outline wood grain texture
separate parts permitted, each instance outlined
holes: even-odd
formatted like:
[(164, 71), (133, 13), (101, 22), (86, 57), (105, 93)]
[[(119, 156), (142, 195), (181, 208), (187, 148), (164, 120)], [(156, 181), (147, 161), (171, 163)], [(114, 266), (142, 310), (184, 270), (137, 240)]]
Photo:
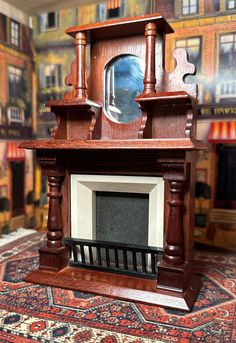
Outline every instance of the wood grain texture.
[(171, 27), (161, 15), (156, 14), (146, 15), (129, 18), (125, 18), (109, 20), (102, 22), (80, 26), (75, 26), (67, 29), (65, 32), (74, 38), (77, 32), (86, 32), (87, 36), (88, 42), (92, 42), (97, 41), (103, 39), (112, 39), (117, 37), (121, 37), (121, 38), (140, 35), (144, 33), (145, 25), (149, 22), (153, 22), (158, 25), (161, 31), (167, 33), (171, 33), (174, 31)]
[(144, 303), (161, 306), (167, 306), (174, 309), (179, 309), (184, 311), (188, 311), (192, 308), (201, 285), (199, 277), (195, 276), (190, 281), (185, 291), (177, 294), (173, 291), (161, 291), (156, 289), (156, 281), (135, 277), (87, 270), (79, 268), (72, 268), (68, 267), (58, 273), (53, 273), (49, 271), (41, 270), (33, 272), (26, 277), (24, 281), (52, 286), (60, 287), (68, 289), (77, 290), (79, 285), (80, 291), (102, 295), (128, 301), (132, 301)]
[(87, 98), (87, 88), (85, 79), (85, 75), (86, 49), (86, 36), (84, 32), (77, 32), (76, 35), (75, 46), (76, 44), (76, 62), (77, 70), (76, 91), (76, 98), (82, 99), (83, 100)]
[(183, 182), (175, 181), (169, 181), (168, 188), (170, 195), (170, 200), (166, 201), (169, 206), (169, 213), (167, 227), (165, 231), (165, 237), (164, 260), (170, 265), (182, 265), (184, 261), (184, 237), (183, 232), (184, 234), (183, 227), (183, 202), (182, 198), (183, 194)]
[(198, 140), (182, 139), (166, 139), (151, 139), (123, 140), (81, 140), (65, 140), (61, 139), (55, 140), (40, 140), (42, 141), (35, 140), (27, 141), (20, 143), (19, 147), (21, 148), (38, 150), (39, 149), (48, 149), (63, 150), (67, 149), (72, 150), (121, 150), (133, 149), (138, 150), (142, 149), (149, 150), (157, 149), (168, 150), (194, 150), (207, 149), (207, 145)]
[(143, 84), (144, 82), (144, 88), (143, 93), (146, 94), (155, 93), (156, 78), (155, 75), (156, 75), (155, 68), (155, 51), (156, 51), (155, 47), (157, 32), (156, 24), (151, 22), (147, 24), (146, 24), (145, 28), (146, 48), (146, 55), (145, 72), (144, 79)]
[(61, 198), (60, 190), (62, 181), (62, 177), (53, 176), (49, 176), (48, 178), (49, 192), (48, 194), (49, 200), (48, 221), (47, 226), (48, 230), (47, 237), (47, 244), (48, 248), (60, 248), (62, 245), (61, 241), (63, 236), (62, 233), (61, 215), (60, 206), (60, 196)]

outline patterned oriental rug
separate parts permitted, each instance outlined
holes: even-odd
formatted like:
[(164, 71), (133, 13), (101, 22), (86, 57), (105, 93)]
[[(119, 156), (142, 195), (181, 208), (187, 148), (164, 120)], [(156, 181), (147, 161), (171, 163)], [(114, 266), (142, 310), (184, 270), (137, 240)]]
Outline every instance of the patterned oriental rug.
[(193, 342), (236, 342), (236, 256), (214, 253), (196, 252), (196, 272), (200, 274), (204, 284), (192, 312), (188, 314), (174, 310), (165, 309), (148, 305), (131, 303), (109, 298), (62, 289), (29, 284), (22, 281), (26, 274), (38, 267), (38, 248), (42, 245), (44, 238), (43, 234), (35, 233), (17, 240), (0, 249), (0, 274), (1, 278), (0, 293), (0, 343), (14, 342), (18, 343), (41, 342), (89, 342), (115, 343), (122, 342), (142, 343), (157, 342), (178, 342), (182, 343)]

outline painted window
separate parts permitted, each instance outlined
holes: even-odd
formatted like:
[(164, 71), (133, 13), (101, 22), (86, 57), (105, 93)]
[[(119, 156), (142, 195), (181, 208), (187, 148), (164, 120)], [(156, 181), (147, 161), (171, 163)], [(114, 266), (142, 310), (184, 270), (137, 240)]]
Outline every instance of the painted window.
[(40, 15), (39, 20), (40, 18), (40, 31), (43, 32), (47, 31), (54, 30), (59, 27), (58, 13), (56, 12), (47, 12), (49, 13), (44, 13)]
[(59, 64), (40, 64), (39, 69), (39, 74), (40, 88), (44, 88), (61, 87), (61, 65)]
[(22, 69), (19, 68), (14, 66), (9, 66), (8, 69), (9, 87), (9, 97), (11, 98), (20, 97), (22, 93)]
[(236, 65), (236, 32), (232, 33), (223, 35), (220, 36), (220, 58), (219, 69), (220, 73), (230, 73), (234, 71), (235, 71)]
[(220, 0), (212, 0), (210, 1), (205, 1), (204, 4), (204, 14), (210, 14), (215, 12), (219, 12), (220, 10)]
[(14, 46), (19, 46), (20, 36), (19, 24), (16, 22), (12, 20), (11, 19), (10, 26), (10, 40), (11, 44), (16, 45)]
[(182, 15), (187, 15), (196, 14), (198, 11), (198, 0), (182, 0)]
[(231, 10), (232, 9), (236, 9), (236, 0), (227, 0), (227, 9)]
[(185, 48), (188, 53), (188, 60), (196, 66), (198, 72), (200, 70), (201, 64), (201, 37), (193, 37), (189, 38), (176, 40), (176, 47), (179, 48)]
[(236, 93), (236, 82), (235, 80), (236, 74), (235, 70), (236, 66), (236, 32), (234, 33), (226, 34), (220, 36), (220, 42), (219, 71), (218, 80), (216, 88), (216, 102), (225, 101), (235, 101)]
[(1, 104), (0, 106), (0, 125), (2, 125), (3, 121), (3, 112)]
[(0, 13), (0, 40), (6, 42), (7, 42), (8, 37), (7, 22), (7, 18), (4, 14)]
[(118, 0), (114, 1), (110, 1), (106, 3), (102, 3), (97, 6), (97, 21), (102, 21), (108, 19), (124, 17), (125, 15), (125, 1), (123, 0)]
[(7, 109), (7, 114), (8, 124), (11, 125), (13, 123), (24, 124), (24, 110), (22, 110), (17, 107), (13, 106), (9, 106)]

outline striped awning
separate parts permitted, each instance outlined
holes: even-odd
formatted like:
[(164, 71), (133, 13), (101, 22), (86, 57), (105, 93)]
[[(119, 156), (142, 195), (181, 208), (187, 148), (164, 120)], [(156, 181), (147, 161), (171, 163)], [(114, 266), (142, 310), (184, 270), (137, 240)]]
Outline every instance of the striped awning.
[(215, 121), (217, 122), (212, 122), (211, 125), (209, 134), (208, 141), (214, 143), (229, 143), (236, 142), (236, 121)]
[(107, 8), (108, 10), (113, 9), (119, 8), (121, 6), (121, 2), (120, 0), (117, 0), (113, 1), (109, 1), (107, 4)]
[(19, 142), (7, 142), (6, 151), (6, 159), (9, 161), (18, 161), (25, 160), (25, 149), (22, 149), (18, 148)]

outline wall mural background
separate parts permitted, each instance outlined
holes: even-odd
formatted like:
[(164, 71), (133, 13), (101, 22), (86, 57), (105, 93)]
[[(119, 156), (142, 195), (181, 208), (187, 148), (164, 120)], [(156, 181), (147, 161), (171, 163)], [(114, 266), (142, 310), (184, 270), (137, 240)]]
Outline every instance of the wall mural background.
[[(183, 47), (187, 50), (190, 62), (195, 63), (197, 70), (196, 76), (187, 77), (186, 82), (197, 82), (199, 87), (197, 118), (197, 136), (208, 144), (208, 150), (198, 153), (196, 199), (196, 228), (196, 240), (222, 246), (222, 236), (224, 240), (223, 247), (236, 249), (234, 217), (236, 209), (236, 90), (236, 0), (151, 0), (147, 1), (135, 0), (117, 0), (73, 8), (58, 9), (32, 17), (32, 29), (0, 13), (0, 70), (2, 85), (0, 89), (0, 140), (18, 140), (35, 135), (40, 138), (49, 137), (55, 122), (54, 116), (44, 105), (45, 101), (51, 98), (59, 98), (66, 90), (64, 79), (70, 70), (70, 65), (74, 57), (74, 41), (63, 32), (70, 26), (87, 24), (109, 19), (153, 13), (161, 13), (169, 22), (176, 33), (167, 36), (165, 69), (171, 72), (176, 64), (172, 55), (174, 48)], [(47, 187), (37, 165), (33, 168), (32, 156), (17, 158), (25, 164), (24, 169), (25, 180), (30, 180), (29, 174), (33, 176), (30, 182), (26, 181), (27, 191), (24, 191), (25, 207), (24, 213), (27, 213), (26, 194), (34, 188), (35, 202), (42, 207), (46, 202)], [(12, 195), (11, 177), (12, 161), (6, 155), (6, 147), (0, 148), (5, 158), (0, 166), (0, 186), (6, 184), (9, 200)], [(219, 209), (224, 211), (225, 225), (219, 223)], [(11, 199), (10, 217), (14, 212)], [(227, 229), (227, 240), (223, 229)], [(9, 173), (8, 182), (4, 175)], [(86, 54), (89, 58), (89, 46)]]

